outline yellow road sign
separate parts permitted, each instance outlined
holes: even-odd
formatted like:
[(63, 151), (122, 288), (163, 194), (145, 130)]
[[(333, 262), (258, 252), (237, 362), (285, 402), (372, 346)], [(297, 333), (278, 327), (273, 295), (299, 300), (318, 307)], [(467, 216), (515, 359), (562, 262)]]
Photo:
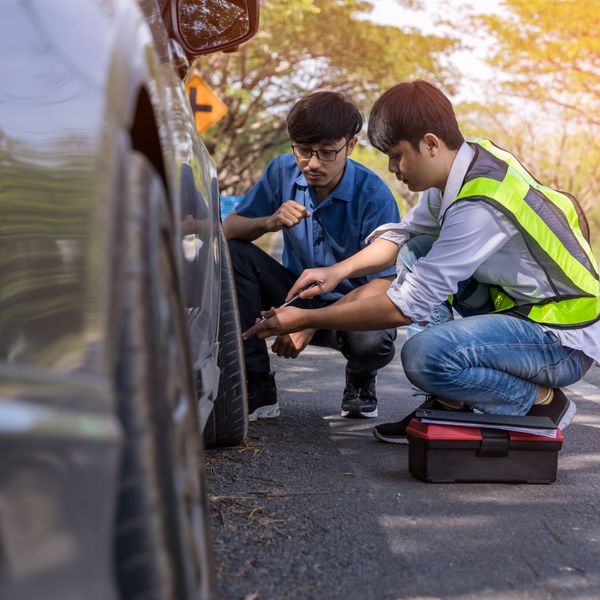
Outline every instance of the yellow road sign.
[(193, 74), (186, 82), (186, 91), (194, 114), (196, 130), (201, 133), (218, 121), (228, 112), (228, 108), (199, 75)]

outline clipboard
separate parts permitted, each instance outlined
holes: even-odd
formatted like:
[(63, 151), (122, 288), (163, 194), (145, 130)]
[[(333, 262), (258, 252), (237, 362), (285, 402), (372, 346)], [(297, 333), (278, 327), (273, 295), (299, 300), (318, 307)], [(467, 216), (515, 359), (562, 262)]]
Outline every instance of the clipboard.
[(457, 424), (462, 423), (466, 423), (477, 426), (485, 427), (490, 425), (520, 427), (540, 429), (557, 429), (556, 425), (549, 417), (533, 416), (518, 416), (496, 415), (477, 413), (469, 413), (457, 411), (443, 410), (417, 409), (415, 414), (417, 418), (433, 421), (449, 421)]

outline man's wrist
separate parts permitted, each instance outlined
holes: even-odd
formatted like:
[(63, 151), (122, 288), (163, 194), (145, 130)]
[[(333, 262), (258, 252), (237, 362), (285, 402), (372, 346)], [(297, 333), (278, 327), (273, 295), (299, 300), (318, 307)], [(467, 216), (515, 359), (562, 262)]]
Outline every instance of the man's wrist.
[(262, 234), (270, 232), (271, 230), (270, 228), (271, 216), (267, 216), (262, 218), (259, 223), (260, 228), (262, 232)]
[(344, 260), (344, 261), (337, 263), (331, 267), (334, 279), (337, 279), (338, 283), (342, 281), (351, 277), (352, 273), (350, 262), (348, 260)]
[(263, 223), (264, 233), (268, 233), (277, 231), (277, 225), (275, 220), (272, 215), (271, 215), (264, 218)]

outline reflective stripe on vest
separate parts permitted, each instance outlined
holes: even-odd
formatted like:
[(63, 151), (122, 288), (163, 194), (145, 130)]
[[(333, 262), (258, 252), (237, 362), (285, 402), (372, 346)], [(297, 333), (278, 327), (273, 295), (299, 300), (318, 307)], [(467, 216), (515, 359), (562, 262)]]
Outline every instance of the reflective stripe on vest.
[[(514, 156), (495, 146), (489, 140), (476, 140), (473, 145), (476, 152), (476, 158), (467, 174), (467, 178), (455, 200), (479, 200), (487, 202), (507, 216), (523, 235), (532, 256), (545, 272), (555, 295), (543, 301), (532, 298), (532, 303), (517, 302), (500, 288), (491, 288), (490, 292), (497, 311), (511, 310), (534, 321), (554, 326), (576, 326), (596, 321), (600, 316), (600, 291), (597, 265), (590, 246), (580, 228), (578, 215), (572, 200), (567, 195), (542, 185), (533, 178)], [(471, 172), (474, 178), (468, 179)]]

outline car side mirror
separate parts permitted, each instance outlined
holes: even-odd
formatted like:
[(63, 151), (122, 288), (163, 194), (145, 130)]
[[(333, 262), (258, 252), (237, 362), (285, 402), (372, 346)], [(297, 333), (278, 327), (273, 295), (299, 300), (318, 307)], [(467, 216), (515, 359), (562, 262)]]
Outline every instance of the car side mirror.
[(171, 0), (171, 18), (173, 34), (187, 54), (194, 56), (219, 51), (230, 50), (253, 37), (258, 29), (259, 13), (259, 0)]

